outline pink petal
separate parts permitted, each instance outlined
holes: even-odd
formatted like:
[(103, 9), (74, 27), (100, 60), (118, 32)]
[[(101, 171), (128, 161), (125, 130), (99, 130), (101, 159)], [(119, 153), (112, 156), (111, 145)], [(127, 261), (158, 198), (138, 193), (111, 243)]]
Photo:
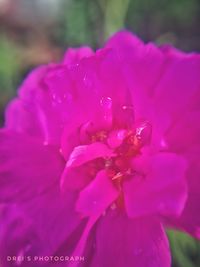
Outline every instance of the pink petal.
[(67, 50), (64, 56), (63, 63), (66, 64), (70, 65), (71, 64), (75, 64), (79, 63), (82, 58), (86, 58), (92, 56), (94, 53), (90, 47), (84, 46), (80, 48), (71, 48), (67, 49)]
[(1, 191), (0, 200), (4, 201), (13, 200), (20, 200), (32, 197), (43, 192), (54, 184), (59, 181), (62, 172), (64, 168), (64, 162), (57, 148), (53, 146), (47, 146), (43, 145), (42, 140), (33, 138), (24, 134), (20, 134), (12, 131), (5, 130), (0, 130), (0, 178), (1, 176), (0, 185)]
[(124, 48), (124, 52), (127, 52), (128, 47), (131, 50), (135, 47), (142, 45), (143, 43), (137, 36), (128, 31), (124, 30), (116, 33), (109, 39), (106, 45), (106, 47), (120, 49), (118, 50), (123, 50)]
[(192, 193), (188, 195), (188, 200), (185, 205), (185, 207), (180, 217), (175, 219), (171, 218), (166, 218), (165, 223), (166, 221), (167, 226), (172, 228), (177, 229), (181, 231), (184, 231), (188, 233), (194, 237), (200, 240), (200, 224), (199, 205), (200, 201), (199, 192), (198, 194), (190, 192)]
[[(76, 210), (84, 216), (89, 216), (88, 222), (83, 232), (82, 236), (73, 253), (75, 255), (82, 255), (87, 241), (92, 228), (98, 219), (102, 214), (108, 207), (118, 196), (118, 192), (115, 188), (110, 180), (106, 175), (105, 171), (100, 171), (97, 175), (95, 179), (83, 190), (81, 192), (79, 196), (78, 200), (76, 204)], [(78, 263), (71, 263), (68, 267), (74, 267), (78, 266)]]
[(82, 165), (84, 166), (80, 166), (77, 168), (65, 168), (62, 174), (60, 181), (60, 187), (62, 192), (69, 191), (76, 192), (80, 192), (80, 190), (82, 190), (94, 177), (88, 173), (88, 166)]
[(130, 127), (133, 122), (134, 114), (131, 99), (131, 91), (130, 93), (131, 88), (128, 83), (124, 74), (124, 66), (115, 50), (109, 49), (108, 50), (104, 49), (97, 52), (96, 59), (96, 73), (98, 81), (98, 85), (102, 93), (103, 97), (109, 97), (112, 101), (113, 121), (114, 127), (123, 128), (128, 126)]
[(123, 31), (116, 34), (108, 41), (107, 46), (115, 51), (120, 59), (123, 66), (123, 71), (126, 82), (131, 94), (132, 100), (132, 105), (134, 108), (135, 119), (140, 119), (142, 118), (147, 119), (151, 118), (152, 107), (151, 106), (151, 98), (153, 95), (155, 86), (159, 80), (161, 75), (163, 71), (164, 63), (165, 58), (163, 54), (156, 46), (151, 43), (145, 44), (136, 36), (127, 31)]
[(116, 131), (112, 131), (109, 135), (107, 141), (108, 145), (112, 148), (116, 148), (122, 144), (124, 140), (127, 136), (127, 131), (125, 130), (114, 130)]
[(185, 153), (185, 155), (189, 163), (189, 167), (187, 172), (188, 194), (187, 202), (186, 203), (183, 211), (180, 217), (175, 219), (170, 218), (172, 219), (167, 218), (167, 222), (171, 224), (169, 225), (172, 227), (178, 228), (178, 229), (187, 231), (188, 233), (197, 238), (200, 239), (200, 215), (199, 210), (200, 196), (199, 191), (200, 193), (200, 185), (199, 181), (200, 173), (199, 159), (200, 151), (200, 146), (195, 145), (197, 146), (189, 147), (187, 153)]
[(112, 202), (116, 199), (118, 195), (118, 191), (117, 190), (114, 186), (112, 182), (106, 174), (105, 171), (100, 171), (97, 175), (95, 179), (84, 189), (80, 192), (79, 198), (77, 202), (76, 208), (78, 212), (79, 212), (84, 216), (94, 216), (92, 217), (100, 216)]
[(96, 233), (96, 239), (95, 250), (91, 265), (91, 267), (102, 267), (100, 266), (108, 267), (112, 266), (119, 267), (131, 267), (135, 266), (140, 267), (156, 267), (160, 266), (165, 267), (170, 267), (170, 254), (168, 241), (161, 225), (157, 220), (151, 217), (147, 217), (134, 220), (129, 219), (124, 213), (120, 213), (113, 211), (109, 211), (98, 223)]
[(59, 247), (70, 235), (80, 223), (80, 217), (75, 211), (76, 194), (69, 192), (61, 196), (59, 188), (59, 180), (64, 167), (64, 163), (59, 153), (58, 149), (52, 146), (44, 146), (40, 140), (34, 139), (29, 136), (6, 130), (0, 131), (0, 191), (0, 208), (2, 216), (1, 220), (0, 239), (0, 244), (4, 246), (0, 248), (1, 256), (4, 252), (4, 256), (9, 254), (18, 255), (20, 251), (26, 255), (48, 255), (54, 253)]
[[(19, 255), (21, 252), (25, 257), (30, 256), (51, 255), (59, 251), (61, 245), (66, 241), (65, 251), (70, 250), (73, 245), (74, 240), (70, 240), (71, 236), (81, 223), (80, 218), (76, 212), (75, 214), (74, 207), (75, 199), (73, 195), (69, 194), (62, 198), (60, 197), (58, 184), (49, 190), (45, 194), (35, 197), (28, 201), (20, 203), (12, 203), (1, 205), (1, 214), (3, 215), (1, 219), (0, 242), (0, 249), (1, 247), (0, 255), (2, 259), (6, 258), (10, 253), (14, 253), (11, 255)], [(27, 262), (24, 262), (24, 266), (26, 266)]]
[(33, 136), (42, 137), (44, 133), (43, 128), (37, 115), (37, 109), (35, 105), (31, 105), (36, 97), (36, 92), (40, 85), (39, 85), (43, 77), (46, 73), (48, 68), (45, 65), (34, 70), (22, 84), (20, 92), (20, 99), (16, 99), (12, 101), (8, 106), (6, 110), (5, 119), (5, 126), (9, 129), (14, 130), (18, 132), (25, 132)]
[(200, 57), (194, 54), (189, 55), (177, 53), (165, 53), (167, 65), (160, 80), (155, 89), (154, 103), (153, 105), (155, 109), (154, 122), (159, 128), (159, 123), (163, 121), (167, 121), (162, 127), (162, 132), (168, 131), (169, 134), (171, 126), (173, 132), (173, 126), (187, 115), (188, 111), (193, 110), (198, 106), (197, 103), (199, 100), (199, 88), (200, 80), (199, 76), (200, 64)]
[[(20, 99), (18, 99), (10, 104), (6, 112), (6, 127), (18, 131), (30, 134), (30, 135), (42, 138), (45, 143), (56, 144), (60, 144), (60, 137), (65, 124), (71, 117), (71, 113), (78, 109), (74, 103), (73, 110), (71, 104), (73, 99), (71, 80), (67, 67), (59, 65), (49, 65), (49, 66), (37, 68), (37, 69), (30, 73), (21, 86), (18, 94)], [(68, 107), (66, 111), (66, 106)]]
[(70, 156), (66, 164), (67, 169), (68, 168), (73, 167), (77, 167), (86, 163), (89, 161), (99, 158), (105, 158), (114, 156), (114, 154), (112, 150), (108, 148), (105, 144), (98, 142), (88, 145), (84, 145), (75, 147)]
[[(124, 191), (126, 207), (127, 212), (130, 217), (136, 217), (151, 214), (160, 214), (170, 216), (175, 216), (180, 215), (184, 207), (187, 197), (187, 186), (185, 176), (186, 166), (186, 162), (180, 157), (174, 154), (170, 153), (160, 153), (160, 154), (153, 156), (148, 163), (148, 166), (145, 166), (144, 170), (146, 169), (146, 174), (139, 173), (131, 178), (131, 179), (124, 182)], [(141, 159), (142, 162), (142, 156)]]
[(200, 132), (200, 123), (199, 125), (200, 111), (188, 111), (184, 113), (184, 116), (181, 116), (179, 120), (173, 123), (167, 132), (165, 138), (169, 148), (173, 148), (174, 151), (185, 154), (191, 147), (197, 145), (197, 147), (200, 143), (200, 138), (199, 140)]

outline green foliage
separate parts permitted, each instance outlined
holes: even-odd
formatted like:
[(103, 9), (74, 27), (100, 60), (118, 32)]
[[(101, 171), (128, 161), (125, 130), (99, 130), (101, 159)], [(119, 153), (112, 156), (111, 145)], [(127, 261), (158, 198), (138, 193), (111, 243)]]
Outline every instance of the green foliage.
[(200, 249), (200, 245), (199, 242), (188, 235), (183, 233), (183, 232), (174, 231), (170, 230), (169, 232), (168, 230), (168, 235), (170, 242), (171, 249), (172, 251), (173, 259), (175, 266), (180, 267), (195, 267), (200, 266), (200, 257), (199, 253)]
[(199, 25), (200, 4), (199, 0), (150, 0), (152, 1), (144, 0), (130, 0), (130, 4), (127, 12), (125, 25), (130, 29), (140, 35), (146, 41), (159, 39), (167, 42), (172, 43), (176, 46), (184, 50), (200, 50), (199, 42), (200, 44)]
[(5, 106), (7, 103), (15, 93), (16, 81), (18, 74), (19, 74), (18, 69), (19, 66), (18, 63), (17, 53), (15, 48), (4, 36), (0, 36), (0, 126), (2, 123), (2, 116), (3, 110)]
[(5, 37), (1, 36), (0, 41), (0, 89), (1, 91), (0, 92), (8, 93), (10, 94), (13, 90), (13, 84), (16, 77), (18, 70), (17, 72), (18, 66), (17, 53), (15, 48)]
[(100, 4), (101, 2), (101, 7), (103, 11), (104, 15), (104, 37), (105, 39), (111, 35), (113, 33), (125, 27), (125, 20), (127, 12), (128, 7), (130, 2), (130, 0), (99, 0)]
[(64, 15), (64, 41), (71, 46), (75, 45), (76, 46), (80, 45), (81, 44), (85, 44), (96, 45), (96, 40), (99, 41), (96, 39), (95, 30), (95, 26), (97, 29), (98, 19), (98, 11), (96, 7), (95, 2), (87, 0), (71, 0), (67, 2), (66, 7), (66, 11)]

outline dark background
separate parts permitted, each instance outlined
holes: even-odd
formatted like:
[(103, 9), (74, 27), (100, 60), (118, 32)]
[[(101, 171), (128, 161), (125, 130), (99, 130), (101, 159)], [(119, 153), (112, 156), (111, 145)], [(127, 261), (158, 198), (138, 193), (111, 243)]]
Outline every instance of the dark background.
[[(94, 49), (101, 46), (107, 38), (114, 32), (122, 28), (126, 28), (134, 32), (145, 41), (153, 41), (159, 44), (164, 43), (170, 43), (185, 51), (200, 51), (200, 32), (199, 28), (200, 18), (200, 0), (0, 0), (0, 125), (3, 125), (3, 113), (6, 105), (11, 98), (16, 94), (16, 90), (19, 85), (28, 72), (35, 66), (53, 61), (59, 61), (65, 49), (70, 46), (79, 46), (85, 44), (92, 46)], [(200, 266), (200, 243), (180, 232), (169, 231), (169, 235), (173, 254), (173, 266), (180, 267), (196, 267)]]

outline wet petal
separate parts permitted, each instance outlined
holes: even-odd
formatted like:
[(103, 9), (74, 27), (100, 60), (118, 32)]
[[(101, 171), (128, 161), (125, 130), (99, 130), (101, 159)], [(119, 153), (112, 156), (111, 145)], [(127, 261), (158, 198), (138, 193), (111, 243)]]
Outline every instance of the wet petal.
[[(148, 165), (141, 169), (140, 172), (124, 183), (124, 191), (126, 207), (127, 212), (130, 217), (136, 217), (145, 215), (150, 214), (160, 214), (170, 216), (176, 216), (180, 215), (183, 210), (187, 197), (187, 185), (185, 177), (187, 165), (184, 159), (174, 154), (170, 153), (160, 153), (160, 154), (153, 156), (147, 163), (144, 159), (144, 163)], [(142, 164), (138, 166), (137, 172), (139, 171), (139, 167), (143, 167)], [(146, 174), (141, 172), (146, 170)]]
[(100, 171), (97, 175), (95, 179), (84, 189), (80, 192), (79, 199), (78, 199), (76, 208), (78, 212), (79, 212), (84, 216), (100, 216), (112, 202), (116, 199), (118, 195), (118, 191), (117, 190), (114, 186), (112, 182), (107, 175), (105, 171)]
[[(193, 117), (189, 113), (190, 111), (197, 111), (199, 106), (200, 96), (199, 92), (200, 80), (199, 76), (200, 62), (200, 57), (194, 54), (190, 54), (178, 53), (174, 52), (165, 54), (166, 58), (166, 67), (159, 82), (155, 88), (155, 92), (153, 102), (153, 107), (154, 111), (152, 116), (152, 120), (157, 129), (156, 135), (154, 137), (154, 142), (159, 141), (158, 130), (160, 133), (160, 135), (164, 136), (169, 142), (173, 143), (171, 147), (173, 150), (174, 138), (179, 134), (174, 149), (178, 146), (185, 146), (181, 142), (185, 136), (190, 130), (185, 128), (187, 122), (188, 126), (194, 119), (198, 115), (193, 112)], [(179, 130), (183, 125), (185, 129)], [(186, 122), (185, 117), (189, 120)]]
[(189, 167), (187, 173), (188, 195), (187, 201), (185, 205), (184, 209), (180, 217), (175, 220), (167, 218), (167, 223), (171, 225), (170, 226), (180, 230), (184, 230), (186, 231), (193, 236), (199, 239), (200, 239), (200, 215), (199, 210), (200, 196), (199, 191), (200, 193), (200, 182), (199, 184), (200, 171), (199, 160), (200, 146), (195, 145), (197, 146), (189, 147), (187, 153), (185, 153), (185, 155), (189, 163)]
[(157, 220), (151, 217), (147, 217), (135, 220), (128, 219), (125, 214), (112, 211), (110, 211), (103, 217), (101, 219), (98, 223), (96, 231), (96, 236), (95, 251), (91, 265), (91, 267), (98, 267), (102, 266), (107, 267), (113, 266), (118, 267), (130, 267), (134, 266), (141, 267), (156, 267), (154, 266), (170, 267), (170, 254), (168, 241), (161, 225)]
[(89, 161), (99, 158), (103, 158), (115, 156), (112, 150), (108, 148), (105, 144), (98, 142), (88, 145), (84, 145), (75, 147), (70, 156), (67, 162), (66, 167), (68, 168), (73, 167), (77, 167), (88, 162)]
[(122, 144), (124, 140), (127, 136), (127, 131), (125, 130), (115, 130), (117, 131), (112, 131), (109, 135), (107, 141), (108, 145), (112, 148), (116, 148)]
[[(93, 226), (102, 214), (108, 207), (118, 196), (119, 194), (106, 174), (105, 171), (100, 171), (95, 178), (86, 188), (82, 190), (77, 201), (76, 206), (76, 210), (83, 216), (89, 216), (88, 222), (78, 243), (73, 253), (75, 255), (81, 255), (83, 252), (88, 238)], [(68, 267), (74, 267), (78, 266), (78, 263), (71, 263)]]
[(136, 119), (147, 119), (151, 118), (152, 114), (152, 107), (151, 98), (153, 95), (155, 86), (158, 83), (161, 76), (164, 68), (165, 58), (162, 52), (152, 43), (144, 44), (137, 36), (130, 33), (131, 32), (123, 31), (114, 35), (108, 42), (106, 46), (115, 51), (120, 59), (123, 69), (124, 78), (126, 81), (128, 88), (130, 88), (131, 98), (132, 105), (134, 109), (134, 114)]
[(92, 56), (94, 53), (90, 47), (84, 46), (80, 48), (71, 48), (67, 49), (67, 50), (64, 56), (63, 63), (66, 64), (75, 64), (79, 63), (82, 58), (84, 58)]
[(73, 192), (68, 191), (67, 194), (61, 195), (59, 187), (59, 179), (64, 167), (64, 163), (57, 149), (52, 146), (44, 146), (41, 140), (34, 139), (24, 134), (20, 134), (12, 131), (2, 130), (0, 133), (0, 178), (0, 200), (1, 204), (0, 208), (1, 214), (0, 245), (4, 244), (0, 251), (3, 258), (13, 252), (13, 256), (23, 252), (26, 255), (52, 255), (59, 247), (70, 235), (80, 223), (80, 217), (75, 211), (75, 202), (78, 196)]
[(64, 162), (57, 148), (53, 146), (48, 146), (44, 145), (42, 140), (33, 138), (24, 134), (20, 134), (12, 131), (4, 130), (0, 130), (0, 178), (1, 176), (0, 185), (0, 201), (19, 201), (31, 198), (32, 197), (45, 191), (54, 184), (59, 181), (62, 172), (64, 168)]

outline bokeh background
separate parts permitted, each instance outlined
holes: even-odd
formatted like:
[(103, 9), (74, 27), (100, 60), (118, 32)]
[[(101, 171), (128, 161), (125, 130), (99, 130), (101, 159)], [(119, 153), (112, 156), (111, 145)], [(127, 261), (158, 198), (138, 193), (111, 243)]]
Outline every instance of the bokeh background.
[[(3, 113), (6, 105), (12, 97), (16, 95), (16, 90), (23, 79), (32, 68), (38, 65), (54, 61), (59, 61), (67, 47), (71, 46), (75, 47), (86, 44), (91, 46), (95, 49), (103, 44), (108, 36), (114, 32), (122, 28), (126, 28), (133, 31), (145, 41), (153, 41), (159, 44), (166, 43), (170, 43), (185, 51), (200, 51), (200, 0), (0, 0), (0, 125), (3, 126)], [(173, 267), (200, 267), (200, 243), (188, 236), (182, 233), (174, 231), (169, 231), (168, 234), (170, 239), (173, 256)]]

